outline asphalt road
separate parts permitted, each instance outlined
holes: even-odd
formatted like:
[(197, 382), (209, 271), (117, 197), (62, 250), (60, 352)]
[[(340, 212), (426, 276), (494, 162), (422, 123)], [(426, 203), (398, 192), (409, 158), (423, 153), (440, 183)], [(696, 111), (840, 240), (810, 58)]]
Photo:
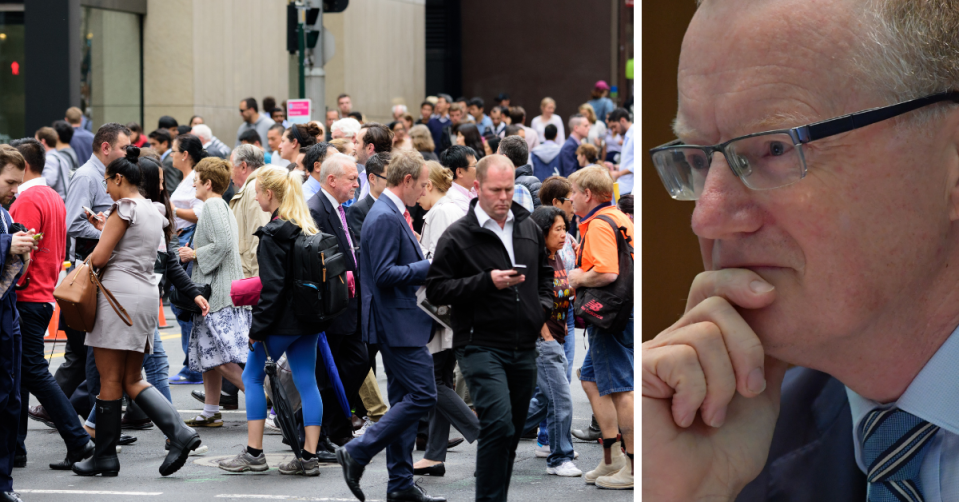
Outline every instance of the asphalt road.
[[(321, 464), (321, 477), (282, 476), (276, 469), (278, 463), (292, 457), (290, 449), (282, 444), (280, 435), (266, 435), (264, 447), (271, 470), (261, 474), (230, 474), (217, 468), (214, 463), (221, 458), (231, 457), (246, 445), (246, 424), (242, 398), (239, 411), (225, 411), (223, 428), (199, 429), (204, 444), (209, 446), (209, 453), (192, 457), (178, 473), (166, 478), (159, 476), (158, 468), (164, 457), (163, 436), (158, 429), (127, 432), (140, 438), (134, 445), (125, 446), (120, 456), (121, 472), (117, 478), (82, 478), (69, 471), (52, 471), (47, 464), (64, 459), (65, 447), (58, 434), (41, 423), (30, 420), (27, 441), (28, 467), (14, 470), (14, 487), (26, 501), (76, 501), (253, 500), (356, 501), (346, 486), (339, 465)], [(590, 501), (622, 502), (633, 499), (634, 492), (601, 490), (585, 484), (581, 478), (562, 478), (546, 474), (546, 461), (534, 456), (535, 441), (522, 441), (518, 449), (510, 491), (511, 500)], [(416, 477), (429, 494), (444, 496), (453, 501), (474, 500), (476, 445), (464, 443), (448, 452), (446, 477)], [(388, 476), (384, 453), (380, 453), (366, 469), (362, 485), (369, 501), (385, 501)], [(185, 418), (200, 412), (203, 406), (189, 395), (192, 390), (202, 388), (196, 384), (171, 386), (174, 403)], [(602, 457), (602, 447), (597, 444), (573, 440), (580, 457), (575, 463), (584, 472), (595, 468)], [(591, 411), (586, 397), (575, 377), (571, 387), (574, 407), (574, 429), (587, 426)], [(183, 355), (179, 340), (179, 327), (160, 330), (171, 364), (171, 374), (179, 370)], [(51, 371), (62, 362), (62, 343), (52, 347), (48, 342), (47, 351), (52, 354)], [(581, 334), (577, 338), (576, 368), (581, 365), (585, 352)], [(386, 378), (380, 361), (379, 385), (386, 396)], [(422, 457), (423, 452), (414, 452), (414, 461)], [(167, 320), (175, 322), (167, 307)], [(451, 436), (459, 437), (454, 428)], [(32, 396), (30, 405), (37, 404)]]

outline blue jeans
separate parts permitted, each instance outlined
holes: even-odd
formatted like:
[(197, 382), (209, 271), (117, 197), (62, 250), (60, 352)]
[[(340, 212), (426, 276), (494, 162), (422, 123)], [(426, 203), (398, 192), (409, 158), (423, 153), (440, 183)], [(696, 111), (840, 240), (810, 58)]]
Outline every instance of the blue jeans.
[(570, 430), (572, 422), (572, 402), (569, 382), (565, 377), (568, 366), (563, 346), (556, 341), (545, 341), (541, 339), (536, 342), (538, 355), (536, 359), (538, 388), (530, 403), (524, 430), (532, 429), (543, 419), (548, 417), (547, 426), (550, 454), (547, 460), (548, 467), (556, 467), (567, 461), (573, 460), (574, 455)]
[[(567, 319), (567, 334), (563, 346), (567, 362), (567, 368), (566, 377), (568, 382), (572, 382), (572, 370), (575, 357), (575, 347), (576, 349), (574, 309), (571, 305)], [(539, 433), (537, 439), (539, 445), (549, 445), (548, 433), (549, 427), (548, 418), (544, 418), (539, 426)]]
[[(192, 320), (188, 322), (180, 321), (178, 317), (177, 321), (181, 328), (181, 345), (184, 355), (183, 368), (179, 371), (178, 375), (190, 381), (202, 382), (202, 374), (189, 369), (188, 364), (189, 342), (193, 326)], [(178, 237), (180, 246), (185, 247), (190, 241), (192, 236), (195, 231), (196, 224), (183, 228)], [(179, 314), (180, 309), (172, 305), (171, 307), (175, 315)]]
[[(315, 375), (318, 334), (300, 336), (268, 336), (266, 342), (271, 357), (276, 362), (285, 351), (293, 376), (294, 384), (300, 395), (302, 403), (303, 421), (305, 426), (322, 426), (323, 406)], [(255, 341), (254, 350), (249, 356), (242, 377), (246, 390), (244, 394), (248, 421), (265, 420), (267, 415), (267, 407), (264, 389), (266, 353), (263, 342)]]
[(633, 374), (633, 318), (631, 318), (623, 332), (609, 332), (598, 329), (592, 326), (587, 327), (589, 349), (580, 372), (580, 381), (590, 381), (596, 383), (600, 396), (604, 396), (613, 393), (634, 391)]
[(144, 355), (143, 367), (146, 372), (146, 378), (149, 383), (155, 387), (172, 403), (172, 397), (169, 388), (169, 361), (161, 340), (159, 330), (155, 329), (153, 353)]

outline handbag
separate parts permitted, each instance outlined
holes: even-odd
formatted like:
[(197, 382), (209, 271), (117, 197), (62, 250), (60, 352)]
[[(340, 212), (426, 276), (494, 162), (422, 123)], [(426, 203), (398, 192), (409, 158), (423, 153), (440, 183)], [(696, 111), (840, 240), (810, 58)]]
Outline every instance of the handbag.
[(260, 277), (253, 277), (232, 281), (230, 295), (232, 301), (235, 307), (250, 306), (254, 306), (258, 304), (262, 289), (262, 283)]
[(85, 332), (89, 332), (93, 330), (97, 312), (97, 289), (101, 290), (112, 308), (126, 325), (132, 326), (132, 319), (108, 289), (101, 284), (97, 275), (93, 270), (88, 257), (76, 270), (62, 281), (55, 289), (54, 296), (60, 308), (61, 317), (66, 325), (72, 329)]
[[(577, 297), (574, 303), (574, 313), (587, 324), (606, 331), (621, 332), (625, 329), (632, 315), (633, 299), (633, 245), (624, 238), (626, 232), (625, 228), (618, 227), (612, 219), (604, 215), (600, 215), (596, 218), (606, 222), (612, 227), (616, 236), (619, 271), (617, 279), (608, 285), (597, 288), (583, 288), (577, 291)], [(580, 254), (577, 265), (578, 269), (582, 267), (582, 255)]]
[[(195, 314), (202, 314), (201, 308), (195, 304), (194, 297), (189, 297), (175, 287), (171, 290), (170, 297), (170, 303), (184, 313)], [(212, 287), (208, 284), (193, 283), (201, 296), (208, 300), (212, 295)]]

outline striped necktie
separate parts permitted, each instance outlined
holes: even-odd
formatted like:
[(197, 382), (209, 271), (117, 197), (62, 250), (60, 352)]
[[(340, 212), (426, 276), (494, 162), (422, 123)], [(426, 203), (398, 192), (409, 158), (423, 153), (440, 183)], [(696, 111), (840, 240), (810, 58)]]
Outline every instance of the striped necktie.
[(892, 408), (883, 410), (877, 409), (869, 412), (859, 425), (858, 436), (861, 442), (863, 460), (867, 467), (868, 493), (868, 502), (894, 502), (898, 501), (923, 502), (923, 498), (919, 475), (923, 458), (927, 448), (939, 427), (900, 409)]

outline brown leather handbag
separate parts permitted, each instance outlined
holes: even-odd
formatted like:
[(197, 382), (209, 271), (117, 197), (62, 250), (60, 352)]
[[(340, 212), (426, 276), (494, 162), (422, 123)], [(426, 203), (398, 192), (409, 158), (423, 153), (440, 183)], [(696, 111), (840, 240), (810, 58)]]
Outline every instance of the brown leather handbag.
[(101, 290), (113, 309), (126, 325), (132, 326), (132, 318), (119, 303), (108, 289), (102, 285), (87, 258), (84, 262), (80, 265), (55, 288), (54, 296), (60, 308), (61, 316), (67, 326), (78, 331), (89, 332), (93, 329), (97, 312), (97, 288)]

